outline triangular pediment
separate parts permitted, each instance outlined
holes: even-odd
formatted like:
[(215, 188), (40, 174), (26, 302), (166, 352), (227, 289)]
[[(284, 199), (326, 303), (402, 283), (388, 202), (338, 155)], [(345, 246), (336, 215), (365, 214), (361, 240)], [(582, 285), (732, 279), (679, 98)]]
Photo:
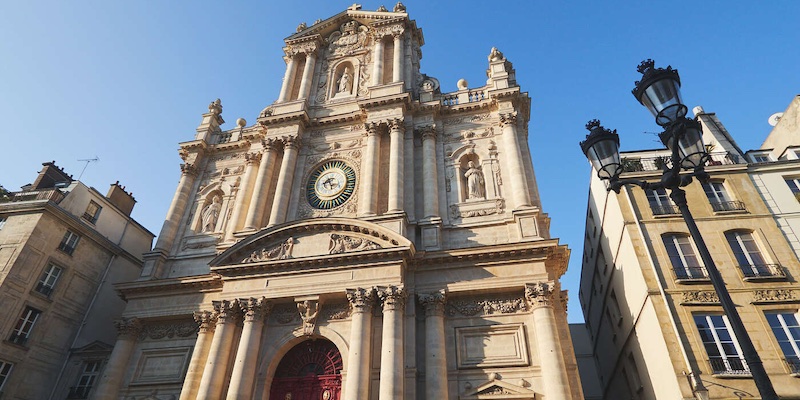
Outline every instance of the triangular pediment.
[(301, 220), (265, 229), (246, 237), (209, 262), (211, 267), (256, 265), (286, 261), (310, 260), (319, 261), (329, 258), (336, 258), (357, 255), (372, 254), (380, 259), (382, 253), (408, 252), (413, 255), (413, 244), (406, 238), (384, 227), (366, 221), (342, 218), (318, 218), (311, 220)]
[(90, 343), (79, 348), (73, 349), (72, 352), (75, 355), (105, 354), (106, 353), (111, 354), (109, 353), (113, 350), (113, 346), (105, 343), (101, 341), (94, 341)]
[(341, 25), (350, 21), (356, 21), (363, 25), (369, 25), (377, 21), (394, 20), (392, 19), (402, 20), (407, 18), (406, 12), (380, 11), (369, 11), (360, 9), (354, 10), (348, 9), (324, 20), (313, 23), (308, 23), (306, 27), (298, 32), (286, 38), (285, 41), (290, 42), (306, 38), (310, 38), (318, 35), (326, 38), (332, 33), (340, 29)]
[(536, 392), (521, 386), (511, 384), (498, 379), (493, 379), (465, 392), (459, 396), (459, 400), (508, 399), (525, 399), (532, 400), (536, 399)]

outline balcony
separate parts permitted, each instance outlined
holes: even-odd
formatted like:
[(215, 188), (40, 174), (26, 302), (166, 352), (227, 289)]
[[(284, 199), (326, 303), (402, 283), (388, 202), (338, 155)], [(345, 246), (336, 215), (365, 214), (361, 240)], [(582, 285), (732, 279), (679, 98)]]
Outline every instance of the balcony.
[(672, 205), (661, 205), (650, 203), (651, 210), (654, 216), (671, 215), (678, 215), (681, 213), (676, 206)]
[(676, 283), (706, 283), (710, 281), (707, 271), (704, 267), (686, 267), (679, 269), (674, 269), (673, 271), (675, 275)]
[[(662, 171), (665, 167), (671, 167), (671, 161), (668, 156), (658, 156), (654, 157), (639, 158), (635, 157), (622, 157), (621, 164), (624, 172)], [(730, 165), (746, 163), (747, 162), (735, 154), (727, 152), (710, 153), (710, 158), (706, 166)]]
[(51, 189), (34, 190), (28, 191), (12, 192), (8, 193), (6, 197), (0, 197), (0, 203), (13, 202), (19, 202), (38, 201), (42, 200), (51, 201), (57, 204), (64, 198), (65, 194), (58, 188), (53, 188)]
[(22, 346), (24, 346), (28, 339), (28, 337), (29, 336), (20, 334), (12, 333), (8, 341), (15, 344)]
[(64, 242), (63, 242), (59, 244), (58, 249), (65, 253), (69, 255), (72, 255), (75, 249), (75, 247), (68, 244)]
[(46, 283), (40, 282), (37, 285), (35, 290), (40, 293), (49, 298), (52, 293), (53, 289), (53, 287), (45, 284)]
[(70, 387), (67, 397), (68, 400), (75, 399), (87, 399), (90, 391), (91, 387), (80, 386), (76, 387)]
[(744, 203), (740, 201), (723, 201), (725, 202), (717, 201), (713, 201), (709, 204), (711, 204), (713, 211), (718, 212), (741, 211), (746, 211)]
[(739, 266), (742, 272), (744, 281), (767, 281), (786, 280), (786, 274), (781, 265), (777, 264), (764, 264), (762, 265), (749, 265)]
[(745, 360), (740, 358), (733, 357), (723, 358), (716, 357), (709, 360), (709, 361), (713, 375), (717, 377), (749, 377), (751, 374)]

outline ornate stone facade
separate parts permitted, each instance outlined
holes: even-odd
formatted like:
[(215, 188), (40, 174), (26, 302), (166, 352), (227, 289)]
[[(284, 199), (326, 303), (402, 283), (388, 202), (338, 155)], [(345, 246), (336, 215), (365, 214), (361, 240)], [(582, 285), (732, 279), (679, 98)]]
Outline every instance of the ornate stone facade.
[[(263, 109), (251, 127), (241, 119), (233, 130), (222, 130), (222, 103), (215, 101), (204, 116), (195, 139), (180, 145), (187, 166), (154, 252), (149, 253), (141, 279), (118, 287), (129, 301), (125, 316), (140, 318), (146, 326), (194, 316), (199, 325), (195, 338), (175, 334), (169, 344), (138, 341), (124, 376), (136, 376), (139, 355), (179, 354), (179, 349), (193, 348), (158, 371), (167, 376), (185, 365), (186, 377), (159, 383), (124, 381), (117, 391), (122, 396), (141, 396), (154, 389), (186, 399), (317, 398), (333, 399), (458, 399), (505, 393), (562, 400), (583, 398), (566, 329), (566, 311), (559, 301), (540, 306), (525, 300), (544, 286), (551, 295), (567, 265), (569, 250), (548, 235), (549, 220), (541, 209), (526, 140), (531, 99), (517, 85), (512, 64), (496, 51), (489, 62), (489, 81), (475, 90), (462, 83), (456, 93), (441, 93), (437, 79), (419, 72), (423, 35), (400, 2), (391, 10), (366, 11), (355, 5), (330, 19), (302, 25), (285, 42), (286, 73), (277, 101)], [(477, 350), (484, 339), (492, 344), (483, 352)], [(514, 355), (507, 355), (507, 345), (514, 345)], [(450, 335), (462, 326), (476, 327)], [(507, 382), (525, 382), (524, 388)]]

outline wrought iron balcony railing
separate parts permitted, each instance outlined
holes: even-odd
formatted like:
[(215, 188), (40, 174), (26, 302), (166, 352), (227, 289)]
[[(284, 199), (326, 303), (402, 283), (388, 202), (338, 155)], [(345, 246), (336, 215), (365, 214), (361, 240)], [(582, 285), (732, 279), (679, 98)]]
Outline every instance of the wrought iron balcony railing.
[(724, 358), (716, 357), (710, 359), (709, 362), (714, 375), (731, 376), (747, 376), (752, 375), (745, 360), (740, 358), (732, 357)]
[(792, 357), (787, 357), (785, 360), (790, 369), (790, 373), (794, 375), (800, 375), (800, 357), (794, 356)]
[(672, 205), (661, 205), (650, 203), (650, 205), (653, 215), (677, 215), (681, 213), (676, 206)]
[(723, 201), (725, 202), (717, 201), (713, 201), (709, 204), (711, 204), (713, 211), (717, 212), (732, 211), (742, 211), (746, 210), (744, 203), (740, 201)]
[[(671, 159), (667, 156), (659, 156), (655, 157), (622, 157), (621, 161), (623, 172), (663, 171), (664, 166), (671, 167)], [(729, 152), (716, 152), (710, 154), (710, 158), (706, 164), (707, 166), (730, 165), (746, 163), (746, 161), (737, 155)]]
[(703, 267), (684, 267), (686, 268), (676, 269), (678, 268), (673, 269), (674, 275), (675, 273), (676, 282), (680, 283), (697, 282), (705, 282), (709, 281), (707, 270)]
[(28, 339), (28, 337), (29, 336), (20, 334), (12, 333), (12, 334), (9, 339), (9, 342), (19, 345), (24, 346)]
[(38, 282), (37, 286), (36, 287), (36, 291), (48, 297), (52, 294), (53, 288), (52, 286), (46, 285), (46, 284), (42, 282)]
[(90, 391), (91, 387), (80, 386), (78, 387), (70, 387), (67, 397), (68, 400), (77, 399), (87, 399)]
[(0, 203), (7, 202), (19, 202), (43, 200), (53, 201), (55, 203), (59, 203), (65, 196), (61, 190), (57, 188), (50, 189), (37, 190), (14, 192), (8, 193), (7, 197), (0, 197)]
[(740, 265), (740, 268), (743, 274), (745, 281), (758, 280), (781, 280), (786, 278), (786, 273), (780, 264), (763, 264), (761, 265)]

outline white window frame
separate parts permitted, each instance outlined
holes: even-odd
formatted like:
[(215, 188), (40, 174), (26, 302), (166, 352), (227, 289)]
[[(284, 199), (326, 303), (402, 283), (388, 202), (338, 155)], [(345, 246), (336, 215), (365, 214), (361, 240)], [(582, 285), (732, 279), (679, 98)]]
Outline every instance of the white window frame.
[(48, 263), (47, 267), (43, 273), (42, 276), (37, 284), (36, 291), (37, 291), (48, 296), (51, 294), (58, 280), (63, 272), (63, 268), (60, 267), (52, 263)]
[(84, 363), (84, 368), (82, 373), (79, 377), (77, 382), (73, 389), (74, 392), (83, 396), (88, 399), (88, 395), (97, 382), (102, 363), (100, 360), (89, 360)]
[[(718, 356), (713, 356), (708, 353), (707, 345), (712, 343), (706, 342), (700, 338), (710, 362), (712, 357), (721, 359), (727, 371), (713, 371), (715, 365), (711, 365), (713, 374), (749, 374), (750, 371), (737, 339), (730, 326), (727, 316), (723, 315), (709, 314), (694, 314), (695, 325), (699, 335), (700, 328), (697, 324), (697, 318), (700, 317), (704, 318), (706, 323), (710, 328), (710, 332), (716, 348)], [(731, 355), (726, 353), (721, 339), (717, 330), (724, 327), (730, 337), (737, 354)], [(730, 361), (736, 359), (740, 362), (744, 370), (738, 369), (734, 369)], [(714, 322), (715, 318), (721, 318), (722, 326), (716, 325)]]
[[(731, 249), (734, 254), (734, 259), (741, 269), (747, 268), (756, 276), (771, 276), (773, 273), (765, 256), (753, 233), (754, 232), (734, 230), (725, 232), (725, 236)], [(747, 241), (751, 241), (756, 248), (756, 252), (752, 252), (747, 249), (745, 243)], [(737, 256), (737, 249), (748, 263), (742, 266), (740, 260)], [(761, 263), (757, 263), (753, 258), (756, 253), (761, 260)], [(742, 235), (748, 235), (750, 240), (744, 240)]]
[[(700, 258), (697, 254), (689, 235), (672, 233), (662, 235), (662, 242), (664, 242), (668, 257), (675, 273), (678, 279), (708, 279), (707, 271)], [(696, 266), (690, 266), (687, 259), (690, 255), (684, 252), (684, 244), (688, 246), (692, 253), (692, 257), (696, 260)], [(680, 266), (675, 265), (670, 253), (670, 247), (674, 250), (681, 262)], [(684, 272), (685, 276), (679, 276), (678, 271)], [(681, 243), (681, 238), (686, 242)]]
[(784, 177), (784, 180), (792, 193), (799, 202), (800, 200), (800, 178), (796, 177)]
[(664, 188), (658, 188), (656, 189), (650, 189), (646, 191), (646, 196), (650, 204), (654, 204), (660, 206), (672, 206), (673, 204), (669, 196)]
[(24, 344), (30, 336), (30, 334), (38, 319), (41, 314), (41, 311), (29, 306), (26, 306), (15, 327), (12, 333), (12, 337), (22, 338), (22, 343), (19, 343), (12, 338), (11, 341), (19, 344)]
[[(777, 328), (781, 329), (788, 339), (794, 354), (786, 354), (786, 352), (779, 342), (779, 347), (783, 353), (785, 359), (789, 362), (789, 358), (797, 359), (799, 364), (795, 366), (789, 365), (793, 368), (800, 368), (800, 336), (796, 337), (792, 334), (792, 330), (789, 328), (800, 327), (800, 319), (798, 316), (797, 312), (791, 312), (787, 310), (781, 311), (771, 311), (765, 312), (766, 316), (771, 315), (775, 315), (780, 327), (773, 326), (768, 320), (768, 323), (774, 335)], [(785, 316), (792, 316), (795, 320), (793, 326), (786, 322)], [(798, 373), (800, 371), (794, 372), (792, 373)], [(775, 338), (778, 340), (776, 335)]]
[(715, 202), (720, 204), (725, 203), (732, 201), (732, 199), (729, 194), (722, 181), (710, 181), (702, 184), (705, 193), (709, 201), (713, 203)]
[(751, 159), (752, 159), (754, 163), (760, 163), (769, 162), (773, 161), (771, 156), (769, 152), (764, 152), (766, 153), (752, 153), (751, 155)]
[(12, 363), (0, 360), (0, 392), (1, 394), (5, 384), (10, 376), (13, 369), (14, 364)]
[(7, 221), (8, 218), (4, 216), (0, 216), (0, 230), (2, 230)]
[(59, 245), (59, 249), (67, 254), (72, 255), (74, 251), (77, 247), (80, 237), (81, 236), (69, 230), (67, 230)]

